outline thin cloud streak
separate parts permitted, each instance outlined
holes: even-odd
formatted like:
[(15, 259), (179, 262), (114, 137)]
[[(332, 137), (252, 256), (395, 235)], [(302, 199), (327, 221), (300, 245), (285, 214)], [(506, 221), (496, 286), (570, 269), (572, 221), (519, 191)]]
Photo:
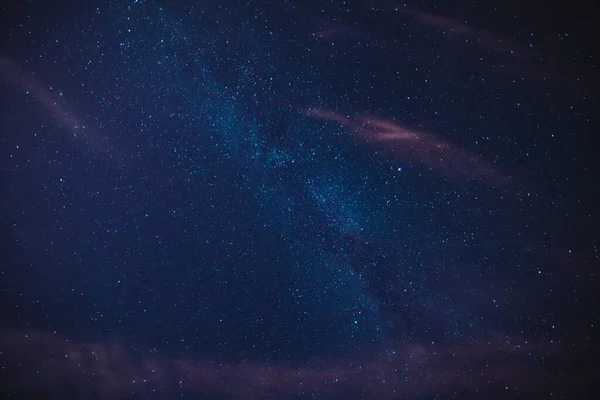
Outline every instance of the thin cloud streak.
[(426, 165), (432, 172), (445, 177), (482, 181), (494, 186), (504, 187), (508, 182), (508, 178), (497, 169), (486, 162), (478, 156), (439, 138), (434, 135), (418, 131), (398, 123), (375, 116), (365, 116), (354, 118), (322, 109), (308, 109), (307, 115), (316, 119), (333, 122), (342, 125), (353, 135), (363, 141), (373, 143), (383, 143), (389, 152), (401, 158), (403, 162)]
[(0, 77), (13, 84), (20, 90), (34, 96), (43, 107), (47, 114), (53, 119), (55, 124), (62, 128), (67, 129), (70, 133), (70, 137), (78, 143), (84, 143), (86, 150), (92, 150), (103, 156), (106, 156), (114, 162), (120, 163), (124, 162), (125, 157), (110, 143), (109, 138), (93, 128), (89, 123), (68, 109), (66, 105), (61, 104), (62, 100), (58, 96), (47, 89), (32, 76), (27, 74), (18, 67), (15, 62), (3, 56), (0, 60)]

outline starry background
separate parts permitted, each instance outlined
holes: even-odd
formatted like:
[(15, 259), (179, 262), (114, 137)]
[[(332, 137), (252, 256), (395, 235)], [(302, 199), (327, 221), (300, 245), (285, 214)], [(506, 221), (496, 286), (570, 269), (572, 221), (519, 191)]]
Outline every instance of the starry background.
[(0, 393), (7, 398), (157, 399), (168, 398), (209, 399), (596, 398), (600, 373), (597, 364), (599, 313), (593, 296), (598, 287), (600, 176), (594, 164), (598, 82), (591, 5), (453, 1), (441, 6), (420, 2), (168, 1), (162, 0), (29, 2), (6, 2), (1, 8), (0, 95), (2, 205), (0, 211)]

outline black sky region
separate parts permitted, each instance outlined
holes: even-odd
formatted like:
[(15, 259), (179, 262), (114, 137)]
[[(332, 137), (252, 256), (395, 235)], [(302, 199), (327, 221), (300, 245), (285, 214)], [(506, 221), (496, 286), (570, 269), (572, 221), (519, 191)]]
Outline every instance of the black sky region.
[(594, 138), (598, 128), (598, 78), (593, 5), (588, 2), (498, 2), (294, 1), (134, 0), (50, 2), (33, 0), (4, 2), (0, 9), (0, 162), (2, 199), (0, 212), (0, 392), (4, 398), (87, 399), (571, 399), (600, 398), (597, 335), (600, 323), (596, 298), (598, 287), (600, 182)]

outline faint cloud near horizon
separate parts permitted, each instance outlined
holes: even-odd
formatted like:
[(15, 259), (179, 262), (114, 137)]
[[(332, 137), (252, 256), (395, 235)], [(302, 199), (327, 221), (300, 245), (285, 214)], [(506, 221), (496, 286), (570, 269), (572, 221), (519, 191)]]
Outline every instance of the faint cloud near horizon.
[(493, 385), (521, 386), (523, 390), (536, 391), (543, 380), (520, 362), (528, 354), (548, 351), (516, 338), (493, 336), (468, 344), (442, 346), (418, 343), (397, 347), (393, 353), (360, 360), (315, 360), (299, 365), (248, 361), (240, 362), (213, 361), (209, 358), (165, 355), (153, 350), (148, 352), (132, 351), (124, 344), (117, 341), (80, 343), (60, 335), (36, 331), (0, 330), (0, 352), (3, 356), (4, 375), (11, 378), (3, 389), (18, 393), (55, 393), (67, 390), (85, 393), (92, 391), (102, 399), (157, 391), (166, 396), (195, 395), (236, 396), (251, 399), (315, 392), (328, 398), (351, 398), (363, 392), (370, 398), (384, 399), (409, 398), (467, 390)]

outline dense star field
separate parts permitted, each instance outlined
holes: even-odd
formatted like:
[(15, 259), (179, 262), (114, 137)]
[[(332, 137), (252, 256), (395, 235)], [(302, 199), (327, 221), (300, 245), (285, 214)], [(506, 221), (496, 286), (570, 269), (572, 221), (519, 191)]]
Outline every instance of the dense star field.
[(0, 8), (0, 148), (2, 203), (0, 213), (0, 394), (10, 399), (386, 399), (599, 398), (598, 338), (599, 228), (600, 181), (592, 138), (598, 130), (598, 72), (591, 44), (593, 11), (575, 3), (546, 5), (457, 1), (439, 6), (422, 2), (148, 0), (47, 2), (34, 0), (6, 2)]

